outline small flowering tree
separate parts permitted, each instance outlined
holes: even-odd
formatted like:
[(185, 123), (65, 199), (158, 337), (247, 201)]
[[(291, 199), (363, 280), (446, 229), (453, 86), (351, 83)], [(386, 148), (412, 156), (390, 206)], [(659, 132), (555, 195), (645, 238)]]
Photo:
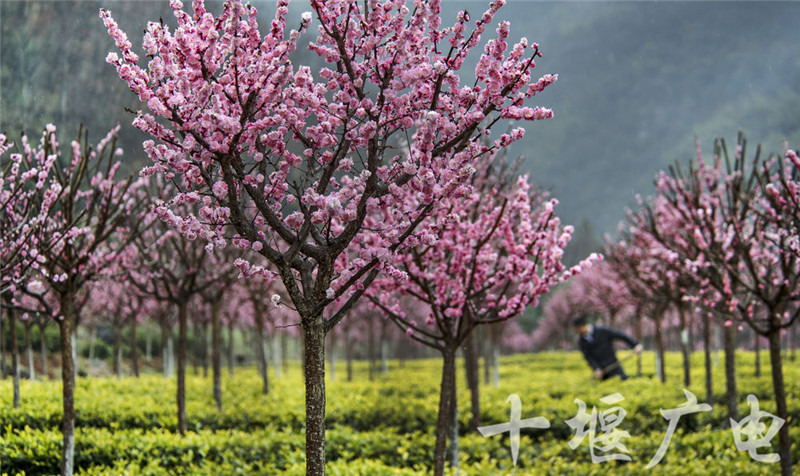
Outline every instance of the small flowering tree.
[(58, 186), (51, 183), (52, 171), (56, 158), (47, 147), (49, 136), (56, 128), (49, 124), (43, 133), (41, 143), (35, 148), (28, 140), (27, 136), (21, 136), (21, 151), (5, 155), (14, 146), (5, 135), (0, 134), (0, 221), (0, 294), (11, 291), (24, 284), (29, 271), (36, 268), (44, 262), (45, 257), (39, 254), (35, 240), (37, 230), (44, 225), (62, 191)]
[(570, 291), (573, 280), (568, 285), (556, 288), (552, 291), (543, 307), (543, 313), (532, 333), (532, 345), (538, 349), (553, 349), (566, 350), (575, 346), (571, 338), (570, 332), (571, 326), (571, 318), (585, 312), (584, 305), (573, 301)]
[[(131, 284), (143, 295), (169, 305), (177, 311), (178, 333), (177, 358), (177, 385), (176, 398), (178, 430), (181, 435), (185, 435), (187, 427), (185, 396), (185, 380), (190, 301), (201, 293), (213, 287), (218, 277), (209, 264), (212, 257), (199, 242), (189, 240), (177, 231), (169, 227), (162, 219), (168, 219), (167, 215), (160, 218), (154, 213), (142, 214), (142, 222), (148, 225), (146, 231), (136, 236), (131, 245), (137, 249), (124, 255), (131, 261), (126, 262), (127, 276)], [(220, 273), (226, 271), (224, 266), (219, 268)], [(227, 267), (234, 268), (229, 262)]]
[[(800, 261), (792, 246), (797, 240), (797, 228), (793, 225), (798, 211), (792, 204), (797, 190), (792, 184), (796, 182), (800, 162), (794, 152), (786, 151), (783, 158), (761, 158), (760, 147), (749, 161), (745, 158), (746, 142), (740, 132), (733, 161), (729, 155), (724, 141), (715, 141), (713, 165), (706, 165), (698, 148), (696, 167), (691, 166), (689, 175), (682, 175), (676, 167), (669, 176), (664, 175), (657, 180), (661, 207), (652, 214), (652, 219), (664, 232), (660, 242), (681, 255), (686, 275), (695, 281), (696, 292), (692, 299), (702, 308), (726, 315), (726, 372), (728, 376), (728, 405), (734, 419), (736, 414), (735, 383), (733, 372), (733, 325), (735, 321), (744, 322), (769, 341), (773, 386), (778, 417), (787, 419), (786, 395), (783, 380), (780, 334), (782, 330), (793, 325), (800, 314), (797, 302), (800, 298)], [(788, 430), (782, 427), (779, 432), (781, 465), (782, 474), (790, 475), (792, 465)]]
[[(563, 227), (554, 213), (555, 200), (542, 201), (542, 195), (531, 187), (524, 175), (511, 184), (497, 183), (488, 168), (473, 180), (475, 192), (466, 197), (449, 198), (428, 220), (438, 232), (439, 239), (434, 242), (421, 242), (404, 255), (401, 268), (408, 277), (399, 281), (391, 277), (380, 280), (377, 287), (368, 291), (373, 299), (412, 339), (442, 352), (443, 364), (436, 444), (434, 454), (434, 474), (443, 474), (446, 438), (455, 439), (455, 385), (456, 351), (476, 326), (505, 321), (517, 316), (529, 305), (536, 306), (540, 297), (555, 284), (577, 274), (585, 263), (568, 270), (561, 262), (563, 251), (571, 236), (572, 227)], [(429, 311), (423, 323), (406, 314), (399, 302), (400, 296), (409, 296), (419, 302), (421, 308)]]
[[(178, 25), (173, 34), (162, 22), (148, 24), (143, 45), (150, 62), (143, 68), (132, 46), (107, 11), (100, 13), (122, 56), (112, 52), (107, 59), (151, 111), (137, 116), (133, 125), (154, 137), (143, 145), (154, 163), (145, 173), (161, 173), (181, 187), (162, 208), (171, 210), (179, 202), (202, 202), (195, 213), (175, 212), (173, 225), (189, 239), (201, 238), (218, 247), (231, 238), (270, 261), (276, 271), (250, 264), (244, 250), (236, 263), (245, 277), (256, 275), (281, 280), (300, 318), (305, 339), (307, 473), (324, 475), (324, 336), (338, 323), (380, 271), (392, 272), (392, 256), (413, 233), (432, 233), (416, 229), (440, 199), (467, 191), (462, 187), (472, 164), (492, 152), (480, 139), (501, 119), (537, 120), (551, 117), (550, 110), (527, 107), (524, 102), (556, 79), (552, 75), (530, 82), (538, 47), (525, 39), (508, 49), (509, 23), (501, 23), (479, 59), (471, 85), (461, 85), (460, 70), (504, 1), (498, 0), (468, 30), (469, 14), (461, 12), (453, 26), (441, 28), (440, 1), (416, 1), (412, 11), (405, 0), (311, 0), (312, 12), (302, 14), (299, 29), (287, 32), (288, 0), (279, 0), (274, 19), (264, 34), (258, 31), (255, 9), (237, 0), (226, 0), (218, 17), (207, 12), (202, 0), (193, 1), (193, 15), (183, 11), (180, 1), (171, 1)], [(310, 27), (313, 18), (318, 22), (317, 37), (308, 47), (328, 64), (315, 76), (309, 67), (293, 65), (291, 56), (301, 35)], [(353, 243), (364, 241), (364, 219), (383, 210), (391, 210), (386, 221), (372, 223), (372, 240), (357, 259), (339, 260)], [(324, 318), (325, 307), (341, 296), (347, 301), (336, 314)], [(502, 138), (502, 146), (523, 136), (520, 128)], [(421, 193), (416, 202), (406, 202), (407, 188)]]
[(57, 318), (60, 327), (63, 393), (63, 412), (62, 425), (63, 441), (61, 471), (63, 475), (72, 475), (74, 463), (74, 429), (75, 419), (74, 398), (75, 372), (73, 354), (73, 335), (77, 327), (80, 309), (86, 302), (89, 283), (106, 273), (126, 244), (115, 235), (128, 216), (135, 213), (138, 202), (132, 198), (131, 191), (139, 185), (130, 177), (120, 180), (116, 176), (120, 163), (114, 158), (122, 152), (114, 147), (118, 127), (113, 129), (94, 148), (77, 140), (71, 142), (69, 157), (66, 161), (56, 139), (55, 126), (46, 130), (38, 153), (54, 157), (55, 163), (49, 189), (59, 191), (53, 204), (53, 212), (31, 239), (44, 259), (38, 270), (38, 277), (54, 295), (58, 303)]
[(13, 146), (4, 135), (0, 134), (0, 218), (0, 305), (7, 313), (10, 325), (12, 353), (13, 407), (18, 408), (20, 399), (19, 376), (19, 353), (16, 327), (17, 311), (11, 304), (13, 294), (25, 287), (31, 270), (38, 268), (45, 261), (45, 256), (40, 254), (36, 246), (36, 234), (39, 228), (44, 225), (62, 191), (56, 186), (51, 188), (51, 175), (56, 156), (46, 152), (44, 140), (53, 127), (48, 125), (43, 135), (41, 144), (36, 149), (29, 143), (26, 136), (22, 135), (20, 152), (5, 154)]

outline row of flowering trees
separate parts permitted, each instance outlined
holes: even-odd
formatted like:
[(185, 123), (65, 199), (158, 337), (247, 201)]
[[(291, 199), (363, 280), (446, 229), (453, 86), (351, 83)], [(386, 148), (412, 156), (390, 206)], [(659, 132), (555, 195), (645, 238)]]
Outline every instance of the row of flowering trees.
[[(21, 311), (50, 315), (60, 324), (64, 414), (62, 474), (72, 474), (74, 463), (74, 331), (85, 312), (105, 312), (121, 323), (145, 311), (169, 319), (171, 307), (178, 316), (177, 395), (178, 431), (186, 432), (185, 373), (189, 304), (203, 300), (211, 317), (215, 400), (222, 407), (219, 379), (223, 300), (248, 309), (260, 340), (264, 340), (264, 295), (292, 315), (302, 334), (306, 399), (306, 473), (325, 474), (325, 338), (368, 296), (372, 306), (384, 312), (413, 339), (442, 351), (444, 365), (433, 473), (444, 474), (446, 435), (455, 435), (455, 353), (477, 325), (511, 320), (555, 284), (579, 271), (562, 266), (561, 257), (572, 232), (554, 214), (555, 201), (538, 194), (525, 177), (492, 177), (492, 162), (500, 151), (524, 135), (521, 127), (492, 138), (491, 130), (499, 121), (548, 119), (553, 112), (524, 103), (557, 79), (549, 74), (533, 81), (531, 73), (540, 49), (525, 39), (509, 46), (509, 23), (501, 22), (481, 53), (469, 85), (462, 84), (461, 71), (504, 2), (497, 0), (475, 21), (463, 10), (451, 26), (442, 27), (439, 1), (371, 0), (314, 0), (295, 31), (287, 28), (288, 1), (280, 0), (268, 31), (259, 32), (255, 9), (237, 0), (226, 0), (218, 17), (207, 11), (202, 0), (194, 0), (191, 14), (176, 0), (171, 3), (177, 25), (173, 32), (162, 22), (148, 23), (143, 44), (148, 63), (144, 64), (108, 11), (99, 13), (119, 51), (106, 57), (147, 108), (132, 123), (153, 138), (142, 145), (152, 162), (139, 180), (116, 178), (115, 129), (93, 149), (75, 140), (68, 155), (62, 152), (50, 126), (36, 149), (24, 137), (3, 173), (2, 260), (4, 306), (14, 316)], [(317, 37), (307, 46), (328, 65), (317, 72), (292, 63), (293, 52), (312, 23), (317, 23)], [(267, 392), (266, 359), (260, 361)], [(10, 146), (0, 137), (0, 153)], [(236, 286), (237, 275), (249, 284)]]
[[(539, 341), (557, 335), (554, 329), (560, 317), (581, 312), (592, 312), (604, 315), (612, 324), (621, 309), (632, 319), (628, 324), (640, 338), (644, 324), (650, 326), (660, 358), (660, 376), (664, 378), (664, 337), (668, 327), (678, 329), (683, 357), (684, 385), (690, 384), (689, 362), (692, 335), (701, 335), (705, 358), (705, 382), (708, 401), (712, 401), (711, 330), (717, 324), (723, 328), (725, 357), (726, 402), (731, 418), (737, 418), (737, 393), (735, 369), (736, 329), (749, 328), (756, 336), (756, 349), (763, 338), (768, 344), (777, 417), (786, 420), (788, 415), (782, 363), (782, 335), (797, 325), (800, 308), (800, 256), (797, 245), (800, 240), (798, 197), (800, 190), (800, 160), (793, 150), (785, 150), (782, 155), (765, 157), (758, 148), (752, 157), (747, 157), (747, 142), (740, 132), (735, 149), (730, 153), (724, 140), (715, 140), (713, 158), (704, 157), (698, 144), (696, 160), (685, 166), (678, 164), (656, 175), (656, 193), (630, 212), (617, 241), (606, 245), (606, 261), (574, 280), (569, 288), (552, 298), (536, 336)], [(782, 474), (791, 474), (792, 464), (787, 424), (778, 431)]]

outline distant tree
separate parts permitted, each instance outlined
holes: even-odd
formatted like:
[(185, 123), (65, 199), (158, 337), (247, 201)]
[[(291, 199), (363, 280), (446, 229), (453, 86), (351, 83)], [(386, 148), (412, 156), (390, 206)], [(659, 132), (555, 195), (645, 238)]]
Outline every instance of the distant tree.
[[(506, 321), (518, 316), (528, 305), (536, 306), (540, 296), (548, 292), (551, 286), (578, 273), (587, 261), (568, 270), (561, 262), (563, 250), (570, 238), (571, 227), (563, 227), (554, 213), (555, 200), (543, 201), (541, 193), (530, 185), (526, 177), (498, 177), (488, 165), (473, 176), (473, 193), (468, 196), (444, 199), (439, 211), (427, 218), (437, 231), (438, 239), (411, 240), (415, 245), (402, 259), (403, 279), (387, 276), (368, 292), (374, 302), (402, 328), (411, 339), (433, 348), (442, 353), (443, 365), (434, 459), (434, 475), (444, 472), (446, 439), (455, 444), (456, 426), (456, 352), (476, 326)], [(423, 322), (407, 315), (399, 300), (399, 296), (408, 296), (419, 303), (413, 306), (428, 314)]]
[[(60, 328), (63, 394), (63, 412), (62, 425), (63, 441), (61, 471), (63, 475), (72, 475), (74, 467), (74, 433), (75, 415), (74, 402), (75, 370), (73, 355), (73, 341), (79, 318), (80, 309), (85, 303), (91, 282), (106, 273), (125, 245), (117, 233), (129, 214), (135, 213), (139, 203), (132, 198), (132, 190), (140, 185), (130, 178), (120, 179), (115, 175), (121, 163), (115, 159), (122, 151), (115, 148), (115, 139), (118, 128), (113, 129), (94, 148), (78, 139), (72, 142), (68, 158), (64, 157), (56, 139), (55, 128), (48, 125), (36, 153), (54, 157), (55, 163), (49, 189), (60, 191), (53, 205), (54, 212), (31, 240), (44, 260), (38, 268), (38, 279), (44, 282), (58, 303), (57, 320)], [(44, 306), (46, 300), (40, 295), (34, 294)]]
[(570, 266), (578, 263), (588, 256), (592, 253), (600, 253), (603, 248), (603, 241), (597, 236), (591, 221), (584, 218), (578, 226), (574, 229), (572, 238), (565, 251), (563, 262), (567, 265)]
[[(660, 221), (666, 236), (662, 239), (662, 243), (691, 244), (687, 253), (684, 248), (675, 247), (684, 252), (685, 274), (699, 281), (696, 301), (707, 309), (727, 313), (727, 335), (731, 335), (735, 322), (743, 322), (768, 339), (777, 416), (784, 419), (788, 418), (781, 354), (781, 331), (793, 325), (800, 314), (800, 258), (795, 250), (798, 239), (796, 223), (796, 183), (800, 161), (794, 152), (786, 151), (783, 157), (763, 158), (758, 147), (752, 159), (746, 160), (746, 141), (740, 132), (732, 162), (724, 141), (715, 141), (713, 166), (706, 166), (698, 147), (697, 168), (690, 168), (690, 174), (684, 177), (674, 169), (670, 178), (659, 181), (659, 190), (667, 213), (651, 215), (654, 221)], [(792, 465), (788, 429), (782, 427), (779, 432), (782, 475), (790, 475)], [(735, 405), (729, 391), (729, 411), (735, 412)]]

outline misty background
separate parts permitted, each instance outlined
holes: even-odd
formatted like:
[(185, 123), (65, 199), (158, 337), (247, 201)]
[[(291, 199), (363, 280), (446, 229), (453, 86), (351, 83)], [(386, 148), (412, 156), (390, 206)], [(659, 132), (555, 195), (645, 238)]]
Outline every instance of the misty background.
[[(763, 143), (766, 152), (780, 153), (786, 140), (792, 149), (800, 145), (800, 2), (682, 2), (536, 1), (510, 0), (495, 19), (511, 21), (510, 43), (524, 36), (539, 44), (544, 57), (538, 59), (533, 78), (556, 72), (560, 79), (529, 103), (554, 109), (555, 118), (526, 124), (526, 138), (513, 146), (512, 154), (526, 156), (522, 169), (560, 201), (556, 213), (578, 229), (568, 254), (578, 260), (601, 245), (602, 233), (614, 234), (628, 207), (634, 206), (636, 195), (652, 195), (654, 174), (677, 160), (685, 164), (694, 157), (694, 138), (709, 155), (715, 136), (723, 136), (733, 143), (739, 128), (744, 130), (751, 144)], [(100, 8), (108, 8), (139, 52), (145, 23), (163, 18), (167, 24), (175, 25), (167, 1), (32, 1), (0, 0), (0, 131), (16, 141), (23, 130), (37, 139), (45, 123), (57, 124), (62, 145), (77, 136), (79, 123), (85, 124), (93, 143), (118, 122), (122, 125), (120, 140), (127, 168), (133, 172), (149, 161), (140, 148), (145, 137), (130, 125), (133, 115), (124, 109), (145, 109), (105, 61), (105, 54), (116, 49), (97, 14)], [(466, 8), (474, 20), (488, 7), (488, 1), (444, 0), (442, 25), (453, 24), (457, 11)], [(251, 0), (259, 10), (262, 29), (274, 14), (275, 1)], [(307, 2), (292, 2), (289, 27), (299, 24), (300, 13), (308, 9)], [(295, 60), (319, 68), (320, 61), (305, 51)], [(218, 2), (206, 2), (211, 12), (219, 12)], [(464, 67), (463, 74), (472, 74), (472, 67)], [(493, 28), (484, 37), (494, 36)]]

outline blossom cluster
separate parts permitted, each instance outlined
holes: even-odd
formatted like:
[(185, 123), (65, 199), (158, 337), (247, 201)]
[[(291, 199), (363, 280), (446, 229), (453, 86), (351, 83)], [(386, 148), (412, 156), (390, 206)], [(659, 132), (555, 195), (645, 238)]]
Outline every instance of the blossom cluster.
[[(391, 263), (405, 239), (435, 242), (436, 230), (418, 226), (445, 197), (469, 195), (469, 172), (498, 146), (506, 146), (523, 135), (518, 131), (492, 146), (480, 142), (499, 117), (538, 121), (553, 116), (550, 110), (525, 106), (524, 101), (554, 82), (556, 75), (530, 79), (539, 48), (525, 39), (509, 47), (509, 25), (501, 22), (479, 59), (475, 84), (461, 85), (460, 71), (468, 54), (477, 46), (504, 0), (496, 0), (469, 30), (469, 14), (461, 12), (453, 26), (441, 28), (440, 1), (416, 1), (412, 11), (405, 0), (312, 0), (312, 12), (301, 14), (299, 29), (288, 29), (288, 1), (280, 0), (267, 31), (260, 32), (255, 8), (238, 0), (226, 0), (219, 15), (210, 14), (202, 0), (192, 2), (193, 13), (184, 12), (181, 1), (170, 1), (178, 25), (172, 32), (163, 22), (148, 23), (143, 44), (146, 67), (108, 11), (99, 13), (119, 51), (106, 58), (149, 109), (134, 120), (134, 125), (151, 136), (144, 149), (154, 162), (142, 174), (159, 174), (179, 184), (179, 190), (160, 208), (161, 217), (190, 239), (204, 239), (214, 247), (235, 239), (242, 251), (254, 251), (279, 266), (297, 262), (284, 254), (291, 251), (321, 262), (320, 254), (331, 253), (335, 263), (325, 300), (337, 299), (352, 289), (363, 288), (365, 271), (376, 267), (399, 278), (403, 273)], [(328, 64), (317, 72), (293, 63), (293, 54), (305, 32), (315, 30), (318, 34), (307, 47)], [(243, 252), (236, 263), (243, 275), (270, 274)], [(189, 200), (203, 200), (202, 212), (189, 212), (177, 205)], [(446, 39), (452, 48), (445, 53), (438, 47)], [(343, 253), (352, 244), (353, 253)]]

